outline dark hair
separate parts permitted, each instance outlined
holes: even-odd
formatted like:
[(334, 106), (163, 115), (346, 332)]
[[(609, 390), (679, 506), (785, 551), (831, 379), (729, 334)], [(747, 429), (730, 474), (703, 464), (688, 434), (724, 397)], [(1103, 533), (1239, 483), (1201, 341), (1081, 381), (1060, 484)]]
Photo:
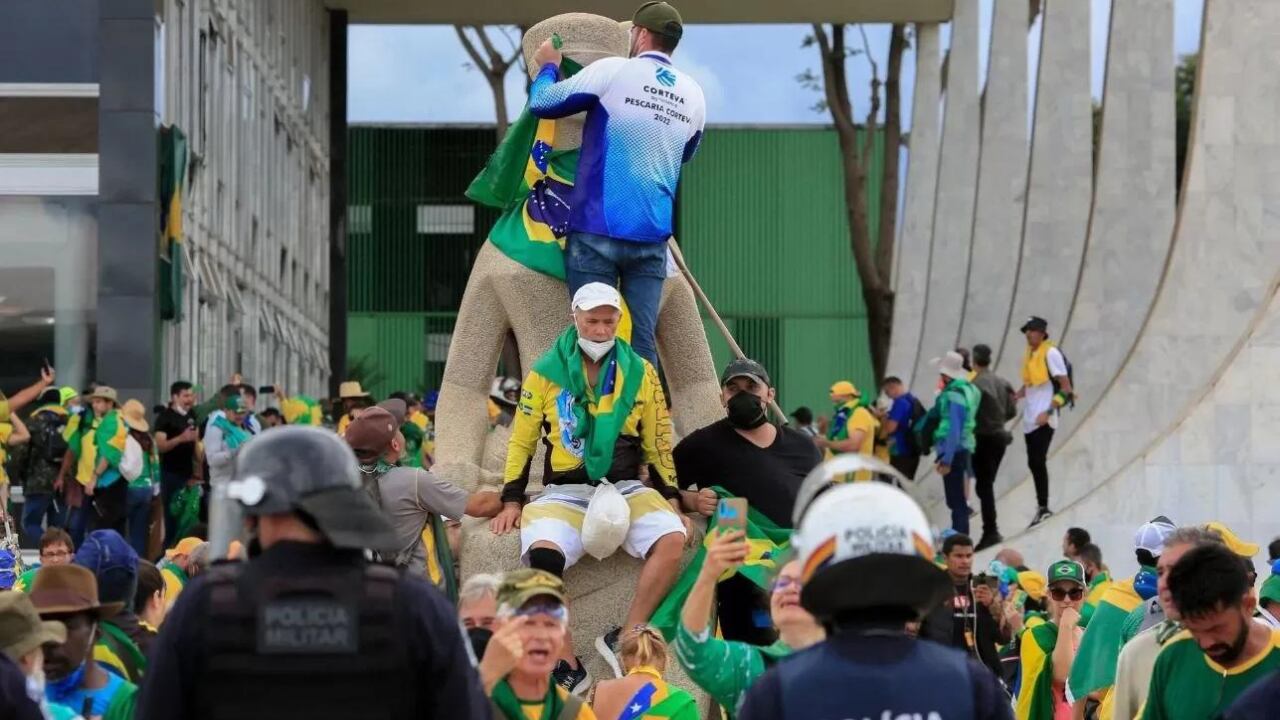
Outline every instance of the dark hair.
[(1269, 560), (1273, 562), (1280, 558), (1280, 538), (1277, 538), (1268, 544), (1268, 550)]
[(1101, 549), (1097, 545), (1089, 542), (1079, 548), (1079, 559), (1082, 564), (1091, 564), (1101, 569), (1103, 556)]
[(1158, 556), (1154, 554), (1150, 551), (1144, 548), (1140, 548), (1135, 551), (1136, 560), (1138, 564), (1143, 567), (1153, 568), (1157, 566)]
[(170, 385), (170, 393), (171, 397), (180, 394), (180, 393), (193, 388), (192, 382), (184, 381), (176, 381)]
[(137, 590), (134, 598), (133, 609), (136, 615), (145, 609), (148, 602), (155, 593), (162, 590), (164, 586), (163, 578), (156, 565), (144, 559), (139, 559), (137, 566)]
[(950, 555), (957, 546), (964, 547), (973, 547), (974, 543), (971, 537), (965, 534), (958, 533), (948, 537), (943, 541), (942, 550), (944, 556)]
[(1194, 547), (1181, 557), (1169, 572), (1167, 582), (1175, 604), (1183, 617), (1197, 617), (1226, 608), (1239, 606), (1250, 587), (1245, 568), (1238, 556), (1224, 545), (1215, 543)]
[(1091, 542), (1091, 535), (1087, 530), (1077, 527), (1072, 527), (1067, 530), (1066, 535), (1068, 542), (1076, 547), (1078, 551)]
[(223, 399), (236, 395), (242, 394), (242, 385), (232, 384), (226, 384), (219, 389), (218, 394)]
[(652, 38), (654, 49), (667, 54), (671, 54), (678, 45), (680, 38), (670, 35), (650, 30), (644, 28), (649, 32)]
[(59, 388), (55, 387), (50, 387), (42, 392), (37, 401), (42, 405), (49, 404), (61, 405), (61, 392)]
[(796, 409), (792, 414), (796, 421), (802, 424), (809, 424), (813, 422), (813, 415), (811, 410), (808, 407), (802, 406)]
[(895, 376), (888, 376), (884, 378), (881, 384), (881, 388), (886, 387), (892, 384), (903, 384), (903, 381), (899, 377)]
[(258, 393), (255, 387), (246, 383), (239, 384), (240, 391), (245, 395), (256, 399)]
[(403, 401), (408, 404), (410, 399), (408, 391), (396, 391), (391, 393), (388, 397), (388, 399), (399, 399)]
[(984, 367), (990, 367), (992, 359), (992, 350), (987, 344), (976, 344), (972, 350), (972, 363), (977, 366)]
[(41, 552), (48, 547), (57, 544), (64, 544), (70, 551), (74, 553), (75, 547), (73, 540), (69, 533), (61, 528), (55, 527), (51, 527), (46, 530), (39, 539), (38, 547)]
[(260, 416), (265, 417), (279, 418), (283, 423), (284, 418), (280, 411), (275, 408), (266, 408), (259, 413)]
[(956, 347), (954, 351), (962, 357), (963, 361), (963, 367), (965, 370), (972, 371), (971, 360), (971, 355), (969, 349), (964, 347)]

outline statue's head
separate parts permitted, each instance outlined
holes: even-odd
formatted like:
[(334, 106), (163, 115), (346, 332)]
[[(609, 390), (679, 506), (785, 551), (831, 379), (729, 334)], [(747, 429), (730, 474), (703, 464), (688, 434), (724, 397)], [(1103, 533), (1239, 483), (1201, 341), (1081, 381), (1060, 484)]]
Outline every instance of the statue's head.
[[(627, 56), (629, 49), (628, 30), (631, 22), (621, 23), (609, 18), (588, 13), (566, 13), (543, 20), (530, 28), (523, 37), (522, 48), (530, 78), (535, 77), (540, 69), (532, 63), (533, 54), (539, 45), (554, 35), (559, 35), (563, 43), (561, 48), (562, 54), (585, 66), (604, 57)], [(556, 149), (570, 149), (581, 145), (582, 114), (557, 122), (555, 145)]]

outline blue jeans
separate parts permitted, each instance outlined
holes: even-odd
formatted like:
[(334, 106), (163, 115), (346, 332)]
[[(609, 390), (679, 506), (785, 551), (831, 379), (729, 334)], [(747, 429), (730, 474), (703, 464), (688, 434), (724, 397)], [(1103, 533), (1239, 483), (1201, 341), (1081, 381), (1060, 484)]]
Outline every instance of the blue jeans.
[(968, 535), (969, 531), (970, 510), (965, 497), (965, 483), (970, 464), (970, 452), (961, 449), (954, 454), (949, 471), (943, 478), (946, 503), (951, 512), (952, 523), (951, 527), (957, 532)]
[(84, 539), (87, 528), (89, 514), (93, 512), (90, 506), (91, 498), (86, 496), (81, 506), (77, 508), (69, 508), (66, 528), (72, 539), (75, 547), (79, 548)]
[(566, 239), (566, 279), (571, 297), (583, 285), (593, 282), (602, 282), (620, 289), (631, 317), (632, 325), (631, 347), (657, 368), (658, 362), (655, 335), (658, 312), (666, 275), (666, 243), (623, 240), (584, 232), (571, 232)]
[(39, 493), (25, 496), (22, 517), (22, 529), (30, 543), (37, 544), (46, 528), (62, 527), (65, 521), (66, 507), (55, 499), (61, 500), (54, 493)]
[(126, 511), (128, 527), (128, 541), (141, 558), (150, 560), (147, 553), (150, 525), (150, 512), (153, 489), (149, 486), (141, 488), (130, 487), (127, 492)]

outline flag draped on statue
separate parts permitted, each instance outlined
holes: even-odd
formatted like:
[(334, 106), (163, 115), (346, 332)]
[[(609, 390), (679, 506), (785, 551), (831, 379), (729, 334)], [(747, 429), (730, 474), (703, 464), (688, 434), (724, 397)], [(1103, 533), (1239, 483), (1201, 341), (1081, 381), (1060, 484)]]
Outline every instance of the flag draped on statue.
[(1133, 609), (1142, 603), (1142, 599), (1133, 588), (1133, 578), (1112, 582), (1101, 598), (1080, 643), (1070, 674), (1067, 689), (1068, 698), (1073, 702), (1081, 700), (1091, 693), (1109, 688), (1114, 684), (1117, 664), (1122, 642), (1122, 633), (1125, 620)]
[[(754, 507), (749, 507), (746, 532), (746, 539), (750, 547), (745, 563), (735, 572), (762, 588), (767, 588), (777, 566), (777, 560), (789, 547), (792, 530), (778, 526)], [(668, 641), (672, 640), (685, 601), (701, 570), (706, 553), (706, 545), (711, 537), (711, 531), (715, 526), (715, 514), (709, 520), (707, 539), (677, 580), (651, 618), (650, 624), (661, 631)], [(722, 498), (729, 498), (734, 496), (719, 485), (712, 489)]]
[(182, 198), (186, 175), (188, 149), (186, 136), (177, 126), (168, 126), (160, 128), (160, 182), (161, 238), (159, 251), (161, 270), (160, 317), (165, 320), (181, 320), (183, 312), (184, 264), (182, 212)]
[[(570, 208), (568, 198), (575, 179), (579, 153), (578, 149), (556, 151), (553, 146), (556, 120), (535, 118), (526, 105), (484, 167), (467, 189), (466, 196), (476, 202), (503, 210), (488, 238), (498, 249), (515, 261), (538, 272), (561, 279), (565, 278), (563, 255), (564, 238), (567, 233)], [(581, 66), (568, 58), (563, 58), (560, 69), (563, 77), (569, 77), (581, 70)]]

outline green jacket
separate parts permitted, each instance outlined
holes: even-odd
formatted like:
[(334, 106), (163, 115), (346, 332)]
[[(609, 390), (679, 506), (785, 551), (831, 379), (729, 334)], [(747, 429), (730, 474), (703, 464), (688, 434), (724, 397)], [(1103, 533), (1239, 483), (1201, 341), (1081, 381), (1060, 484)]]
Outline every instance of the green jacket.
[(939, 421), (934, 437), (938, 457), (941, 462), (949, 463), (956, 452), (963, 450), (972, 453), (976, 446), (974, 431), (976, 426), (977, 410), (981, 400), (981, 391), (966, 379), (956, 378), (949, 383), (939, 396), (936, 405)]

